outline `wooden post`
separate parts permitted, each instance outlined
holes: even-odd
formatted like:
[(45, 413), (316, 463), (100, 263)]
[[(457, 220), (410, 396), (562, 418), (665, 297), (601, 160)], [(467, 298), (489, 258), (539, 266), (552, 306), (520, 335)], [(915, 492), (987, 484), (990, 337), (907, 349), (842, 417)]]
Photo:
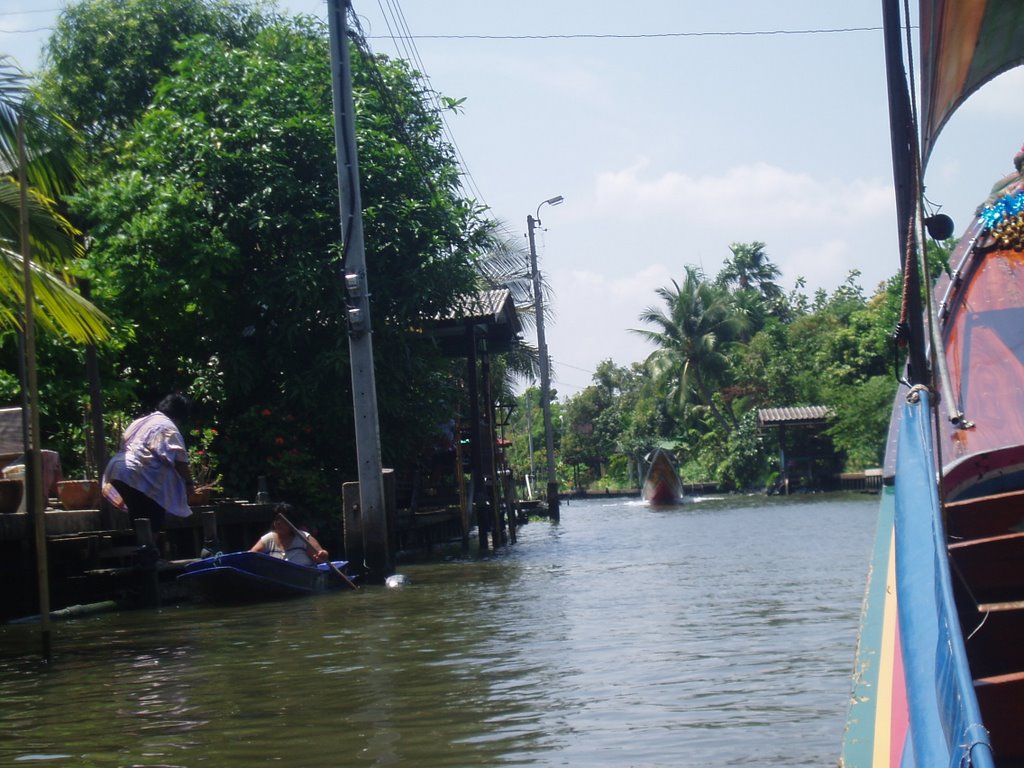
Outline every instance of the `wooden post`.
[(385, 467), (382, 471), (382, 479), (384, 495), (384, 502), (389, 538), (389, 561), (393, 563), (398, 544), (398, 523), (396, 493), (396, 480), (395, 469)]
[(461, 423), (456, 421), (454, 432), (455, 445), (456, 479), (458, 490), (460, 510), (461, 534), (462, 548), (464, 552), (468, 552), (470, 543), (470, 502), (468, 495), (465, 478), (463, 453), (461, 436), (462, 432)]
[(25, 458), (26, 475), (25, 479), (26, 509), (33, 524), (36, 549), (36, 563), (42, 651), (43, 658), (48, 662), (52, 659), (52, 631), (50, 619), (50, 600), (45, 513), (45, 504), (42, 491), (41, 464), (41, 436), (39, 418), (39, 396), (37, 379), (34, 311), (34, 300), (28, 206), (27, 153), (23, 118), (17, 118), (16, 132), (18, 159), (20, 252), (22, 260), (22, 268), (24, 303), (23, 354), (22, 364), (25, 375), (22, 385), (23, 400), (28, 407), (23, 417), (26, 425)]
[(220, 548), (217, 527), (217, 515), (215, 510), (204, 510), (201, 517), (203, 536), (203, 543), (200, 555), (208, 557), (218, 552)]
[(475, 328), (471, 323), (467, 323), (467, 395), (469, 403), (470, 465), (471, 482), (468, 503), (470, 525), (475, 518), (478, 530), (479, 547), (486, 552), (488, 545), (487, 536), (491, 521), (483, 511), (486, 494), (483, 473), (483, 463), (481, 419), (479, 403), (479, 395), (477, 342)]
[[(105, 469), (108, 457), (106, 448), (105, 431), (103, 416), (103, 402), (96, 345), (91, 343), (85, 347), (86, 365), (86, 371), (89, 388), (89, 412), (92, 430), (91, 444), (86, 447), (92, 457), (96, 479), (100, 479)], [(91, 281), (86, 279), (78, 279), (82, 297), (91, 300)]]
[(157, 565), (159, 558), (159, 552), (156, 547), (150, 520), (146, 518), (135, 518), (133, 524), (138, 550), (136, 556), (137, 567), (141, 575), (142, 600), (145, 605), (153, 607), (160, 607), (160, 602)]
[(484, 448), (484, 481), (490, 508), (492, 550), (496, 551), (502, 544), (503, 532), (501, 510), (501, 501), (498, 491), (496, 452), (495, 408), (491, 378), (490, 355), (485, 346), (481, 359), (481, 373), (485, 402), (485, 407), (483, 412), (485, 435), (481, 441)]

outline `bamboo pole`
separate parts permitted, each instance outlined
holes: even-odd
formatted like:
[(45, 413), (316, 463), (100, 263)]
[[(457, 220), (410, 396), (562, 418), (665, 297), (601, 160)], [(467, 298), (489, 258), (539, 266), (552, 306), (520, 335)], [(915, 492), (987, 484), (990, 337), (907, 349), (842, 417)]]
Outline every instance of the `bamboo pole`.
[(42, 651), (43, 658), (48, 662), (52, 659), (52, 631), (50, 615), (45, 509), (42, 496), (39, 411), (34, 328), (34, 298), (29, 230), (27, 167), (27, 158), (23, 120), (19, 115), (17, 127), (19, 194), (19, 214), (24, 300), (24, 349), (26, 380), (23, 384), (27, 396), (29, 427), (25, 454), (26, 466), (26, 510), (34, 525)]

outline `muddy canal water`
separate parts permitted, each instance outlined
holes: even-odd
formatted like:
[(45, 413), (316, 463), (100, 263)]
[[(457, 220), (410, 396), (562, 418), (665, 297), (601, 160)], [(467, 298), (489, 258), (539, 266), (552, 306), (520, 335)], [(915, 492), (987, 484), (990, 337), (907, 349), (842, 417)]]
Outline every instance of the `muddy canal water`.
[(184, 606), (76, 619), (54, 625), (55, 659), (48, 669), (37, 661), (38, 627), (0, 626), (0, 765), (9, 766), (394, 766), (435, 767), (554, 766), (830, 766), (838, 760), (877, 499), (859, 496), (817, 496), (781, 502), (764, 497), (708, 501), (657, 511), (623, 500), (592, 500), (564, 505), (561, 524), (534, 521), (521, 530), (519, 543), (497, 553), (401, 566), (411, 585), (393, 591), (382, 587), (256, 607)]

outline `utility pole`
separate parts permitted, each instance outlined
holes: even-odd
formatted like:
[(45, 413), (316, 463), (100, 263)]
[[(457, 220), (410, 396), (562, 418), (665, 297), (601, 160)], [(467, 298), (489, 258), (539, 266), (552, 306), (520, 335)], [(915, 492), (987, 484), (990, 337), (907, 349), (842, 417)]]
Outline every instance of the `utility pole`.
[(533, 485), (536, 475), (536, 471), (534, 459), (534, 451), (532, 429), (532, 397), (528, 391), (525, 396), (526, 404), (526, 415), (528, 438), (528, 447), (530, 470), (527, 479), (527, 491), (529, 498), (533, 499)]
[(547, 500), (548, 512), (555, 521), (560, 518), (557, 475), (555, 470), (553, 434), (550, 406), (549, 360), (544, 328), (543, 305), (540, 274), (538, 269), (534, 230), (540, 225), (539, 210), (545, 204), (554, 206), (564, 202), (563, 196), (557, 196), (544, 201), (539, 205), (535, 216), (527, 215), (527, 221), (536, 319), (538, 352), (540, 359), (541, 387), (540, 397), (544, 423), (547, 469)]
[(358, 469), (359, 492), (366, 568), (370, 579), (380, 583), (393, 572), (393, 554), (390, 548), (383, 485), (378, 412), (376, 394), (369, 297), (362, 221), (358, 163), (355, 134), (355, 122), (346, 14), (351, 4), (349, 0), (328, 0), (328, 5), (339, 200), (343, 249), (344, 286), (347, 302), (347, 316)]

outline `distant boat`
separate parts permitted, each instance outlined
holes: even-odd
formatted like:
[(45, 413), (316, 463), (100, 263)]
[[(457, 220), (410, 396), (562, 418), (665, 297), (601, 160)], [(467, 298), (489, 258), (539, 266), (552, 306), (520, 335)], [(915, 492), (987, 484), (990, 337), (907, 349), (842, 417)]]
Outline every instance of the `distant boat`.
[(681, 503), (683, 496), (682, 484), (668, 454), (659, 447), (649, 456), (650, 464), (642, 489), (642, 499), (651, 505), (672, 505)]

